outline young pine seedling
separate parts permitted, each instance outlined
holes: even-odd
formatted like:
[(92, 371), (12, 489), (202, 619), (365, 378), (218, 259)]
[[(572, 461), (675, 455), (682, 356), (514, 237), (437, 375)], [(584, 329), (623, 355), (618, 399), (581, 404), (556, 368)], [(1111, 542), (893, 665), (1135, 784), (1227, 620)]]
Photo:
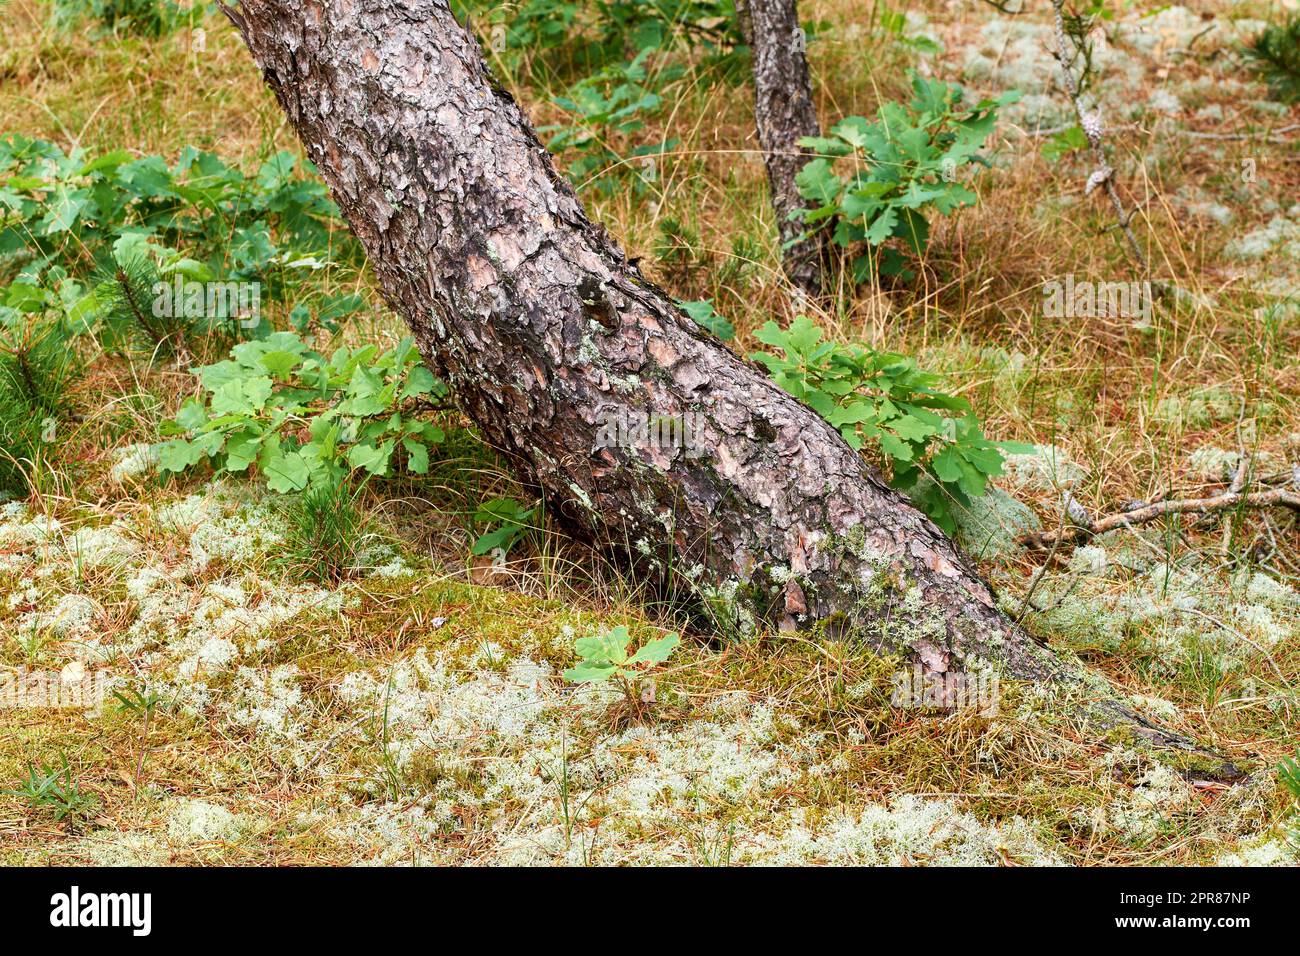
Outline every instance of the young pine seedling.
[(35, 810), (48, 810), (52, 813), (56, 822), (86, 816), (97, 803), (94, 797), (81, 791), (73, 775), (72, 769), (65, 755), (61, 755), (61, 766), (28, 763), (26, 780), (21, 780), (18, 787), (4, 793), (24, 800)]
[(125, 690), (115, 692), (114, 696), (119, 702), (117, 710), (122, 713), (135, 713), (143, 719), (143, 727), (141, 735), (139, 752), (134, 779), (134, 787), (138, 791), (148, 748), (148, 739), (154, 711), (157, 707), (165, 702), (164, 698), (151, 691), (130, 687)]

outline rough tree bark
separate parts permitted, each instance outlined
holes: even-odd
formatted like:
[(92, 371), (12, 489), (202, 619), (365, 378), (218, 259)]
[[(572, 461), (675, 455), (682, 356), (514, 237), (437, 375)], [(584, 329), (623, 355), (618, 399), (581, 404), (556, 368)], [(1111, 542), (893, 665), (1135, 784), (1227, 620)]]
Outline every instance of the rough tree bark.
[[(831, 426), (699, 328), (643, 276), (602, 228), (590, 222), (514, 100), (487, 72), (477, 42), (440, 0), (245, 0), (229, 14), (361, 242), (390, 304), (407, 321), (427, 363), (445, 380), (486, 439), (506, 452), (578, 536), (626, 557), (647, 576), (691, 590), (724, 630), (823, 629), (916, 659), (929, 673), (954, 674), (997, 665), (1006, 677), (1063, 682), (1096, 699), (1094, 716), (1180, 754), (1206, 776), (1231, 777), (1231, 765), (1145, 723), (1108, 698), (1104, 685), (1035, 642), (998, 610), (992, 592), (944, 534), (883, 481)], [(646, 440), (644, 423), (666, 417), (689, 421), (689, 447)], [(608, 442), (611, 421), (643, 426)]]
[(823, 290), (828, 249), (821, 234), (800, 240), (804, 226), (789, 217), (805, 206), (794, 179), (811, 155), (797, 143), (801, 137), (821, 135), (806, 54), (806, 40), (797, 13), (797, 0), (742, 0), (737, 6), (742, 31), (752, 52), (756, 126), (769, 184), (770, 195), (784, 249), (783, 262), (787, 276), (796, 285), (814, 296)]

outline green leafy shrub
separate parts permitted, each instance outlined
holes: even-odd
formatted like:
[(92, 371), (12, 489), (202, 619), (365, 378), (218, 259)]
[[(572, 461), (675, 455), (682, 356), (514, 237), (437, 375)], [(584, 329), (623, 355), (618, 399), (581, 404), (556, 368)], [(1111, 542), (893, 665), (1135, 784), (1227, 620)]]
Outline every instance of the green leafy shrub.
[(876, 123), (857, 116), (839, 121), (826, 137), (804, 137), (799, 143), (819, 154), (796, 177), (801, 196), (817, 205), (801, 214), (810, 231), (829, 229), (833, 243), (847, 250), (869, 247), (852, 261), (855, 281), (869, 281), (879, 274), (910, 279), (914, 276), (901, 249), (920, 257), (928, 244), (931, 214), (946, 215), (977, 202), (977, 194), (956, 179), (960, 170), (972, 164), (988, 165), (979, 153), (995, 126), (997, 109), (1018, 99), (1016, 92), (966, 108), (962, 106), (964, 94), (960, 87), (913, 74), (911, 104), (888, 102), (879, 107)]
[(621, 38), (623, 43), (636, 51), (669, 49), (677, 46), (703, 46), (711, 50), (725, 50), (742, 45), (734, 3), (730, 0), (605, 0), (599, 4), (598, 18), (605, 36)]
[(632, 640), (627, 626), (618, 626), (607, 633), (594, 636), (576, 638), (574, 645), (575, 652), (580, 659), (578, 665), (563, 672), (563, 677), (571, 683), (600, 683), (613, 679), (619, 680), (630, 695), (632, 681), (646, 676), (666, 661), (679, 644), (679, 636), (674, 633), (645, 643), (629, 655)]
[[(877, 454), (893, 486), (911, 494), (915, 504), (948, 533), (955, 531), (954, 507), (970, 505), (970, 500), (985, 493), (989, 479), (1003, 472), (1004, 452), (1029, 451), (1028, 446), (988, 440), (965, 399), (939, 391), (940, 377), (919, 369), (910, 357), (824, 340), (822, 330), (802, 315), (785, 330), (770, 321), (755, 334), (758, 340), (781, 351), (752, 354), (768, 368), (777, 384), (828, 420), (854, 449), (868, 447)], [(926, 474), (933, 482), (918, 481)]]
[(489, 530), (478, 536), (472, 548), (472, 555), (485, 556), (499, 548), (503, 554), (508, 554), (513, 548), (532, 528), (531, 524), (538, 508), (530, 508), (512, 499), (504, 498), (494, 498), (479, 505), (474, 515), (475, 524), (488, 526)]
[(301, 491), (314, 484), (336, 482), (355, 472), (367, 476), (389, 476), (401, 470), (423, 475), (429, 468), (429, 447), (443, 441), (442, 429), (416, 415), (446, 390), (423, 365), (409, 337), (382, 354), (374, 344), (354, 349), (340, 348), (327, 358), (307, 346), (295, 332), (279, 332), (235, 346), (228, 360), (196, 369), (205, 396), (186, 400), (175, 419), (163, 424), (163, 434), (178, 436), (157, 445), (160, 467), (165, 472), (180, 472), (207, 459), (218, 472), (245, 473), (255, 467), (271, 489), (280, 492)]
[(480, 32), (486, 47), (512, 67), (525, 60), (550, 69), (593, 71), (642, 51), (701, 47), (713, 62), (727, 62), (743, 45), (732, 0), (598, 0), (582, 4), (571, 0), (526, 0), (510, 10), (495, 3), (462, 0), (454, 5), (462, 17), (468, 16)]
[(1300, 14), (1294, 14), (1285, 23), (1271, 25), (1258, 34), (1244, 50), (1254, 69), (1268, 84), (1273, 96), (1282, 102), (1290, 104), (1300, 101)]
[(1058, 132), (1047, 138), (1040, 150), (1040, 155), (1049, 162), (1058, 162), (1061, 158), (1070, 153), (1086, 149), (1089, 145), (1086, 135), (1080, 126), (1076, 125)]
[(923, 35), (914, 35), (909, 32), (909, 24), (905, 10), (893, 10), (883, 5), (875, 9), (882, 34), (891, 42), (911, 49), (921, 54), (932, 55), (942, 53), (942, 48), (933, 38)]
[[(213, 154), (187, 147), (172, 166), (158, 155), (135, 158), (123, 149), (91, 157), (78, 148), (67, 154), (54, 144), (13, 134), (0, 139), (0, 262), (20, 263), (25, 274), (39, 282), (51, 268), (85, 280), (95, 276), (112, 298), (114, 281), (123, 269), (143, 280), (257, 283), (269, 303), (292, 299), (320, 269), (342, 262), (361, 267), (360, 248), (345, 229), (323, 183), (299, 175), (300, 163), (290, 152), (277, 153), (249, 177)], [(330, 305), (320, 324), (333, 327), (361, 304), (357, 297), (340, 297)], [(307, 327), (311, 315), (295, 308), (294, 324)], [(247, 337), (270, 332), (270, 325), (264, 322)], [(302, 163), (302, 173), (314, 172), (310, 164)]]
[(557, 154), (574, 154), (568, 163), (569, 175), (580, 190), (590, 186), (605, 194), (629, 182), (635, 191), (642, 192), (658, 181), (657, 157), (675, 147), (679, 141), (674, 139), (631, 147), (624, 155), (619, 149), (631, 136), (642, 129), (646, 119), (657, 114), (662, 106), (662, 98), (654, 87), (670, 78), (662, 71), (651, 81), (646, 71), (647, 49), (629, 63), (609, 65), (571, 86), (566, 95), (553, 100), (573, 117), (572, 124), (544, 126), (541, 132), (552, 134), (547, 147)]
[(71, 25), (85, 18), (92, 18), (114, 33), (125, 33), (154, 38), (161, 36), (190, 21), (191, 12), (168, 0), (55, 0), (55, 19), (61, 25)]
[[(532, 48), (548, 49), (560, 46), (567, 42), (576, 31), (584, 5), (568, 0), (525, 0), (509, 19), (509, 26), (499, 31), (501, 38), (499, 45), (508, 50), (520, 50)], [(487, 13), (495, 4), (479, 4)]]
[(711, 301), (704, 300), (689, 302), (679, 300), (678, 304), (696, 324), (713, 334), (723, 341), (731, 341), (735, 335), (735, 327), (728, 319), (716, 312)]

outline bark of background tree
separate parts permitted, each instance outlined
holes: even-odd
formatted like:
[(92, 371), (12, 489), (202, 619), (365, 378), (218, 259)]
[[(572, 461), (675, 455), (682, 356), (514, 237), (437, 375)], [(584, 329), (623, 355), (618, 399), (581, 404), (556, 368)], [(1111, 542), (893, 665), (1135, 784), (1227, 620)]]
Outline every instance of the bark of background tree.
[[(448, 382), (462, 409), (548, 499), (551, 509), (582, 539), (626, 557), (646, 576), (691, 590), (723, 630), (826, 629), (917, 660), (928, 673), (955, 674), (998, 665), (1009, 678), (1060, 681), (1095, 699), (1090, 712), (1107, 725), (1123, 724), (1143, 739), (1193, 756), (1206, 777), (1231, 777), (1236, 770), (1190, 743), (1154, 728), (1109, 698), (1106, 685), (1046, 650), (1000, 612), (989, 588), (942, 532), (887, 485), (830, 425), (698, 327), (643, 276), (602, 228), (590, 222), (514, 100), (489, 76), (476, 41), (441, 0), (245, 0), (229, 14), (361, 242), (389, 303), (407, 321), (428, 365)], [(647, 441), (634, 426), (628, 440), (606, 447), (611, 423), (641, 424), (665, 417), (689, 420), (689, 449)]]
[(797, 0), (744, 0), (736, 4), (742, 31), (752, 52), (756, 126), (768, 178), (771, 199), (783, 245), (789, 243), (782, 253), (786, 274), (795, 285), (816, 296), (826, 286), (827, 245), (821, 234), (800, 240), (804, 225), (789, 216), (805, 206), (794, 179), (811, 155), (797, 143), (801, 137), (821, 135), (806, 54), (806, 39), (798, 18)]

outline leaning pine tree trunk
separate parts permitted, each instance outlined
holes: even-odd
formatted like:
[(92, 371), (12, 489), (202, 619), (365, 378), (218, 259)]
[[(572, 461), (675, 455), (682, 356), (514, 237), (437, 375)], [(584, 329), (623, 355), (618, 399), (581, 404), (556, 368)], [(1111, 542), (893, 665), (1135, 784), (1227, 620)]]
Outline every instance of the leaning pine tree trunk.
[[(884, 482), (829, 424), (701, 330), (640, 273), (603, 229), (591, 223), (514, 100), (489, 76), (476, 41), (441, 0), (244, 0), (230, 15), (366, 251), (389, 303), (408, 323), (427, 363), (450, 384), (461, 406), (491, 443), (504, 450), (577, 534), (670, 586), (686, 584), (725, 630), (817, 629), (910, 657), (932, 674), (957, 674), (994, 665), (1007, 677), (1063, 683), (1096, 700), (1089, 712), (1200, 767), (1206, 776), (1232, 776), (1232, 766), (1138, 720), (1107, 697), (1104, 685), (1042, 648), (999, 612), (989, 588), (941, 531)], [(645, 423), (666, 418), (690, 421), (690, 449), (647, 441)], [(622, 441), (609, 441), (612, 422), (630, 425)]]
[(799, 21), (796, 0), (745, 0), (737, 5), (742, 31), (752, 52), (756, 126), (783, 249), (783, 265), (790, 280), (805, 291), (815, 295), (824, 289), (827, 250), (821, 233), (803, 239), (804, 224), (791, 217), (806, 205), (798, 190), (795, 178), (811, 155), (798, 144), (801, 137), (821, 135), (806, 54), (806, 38)]

